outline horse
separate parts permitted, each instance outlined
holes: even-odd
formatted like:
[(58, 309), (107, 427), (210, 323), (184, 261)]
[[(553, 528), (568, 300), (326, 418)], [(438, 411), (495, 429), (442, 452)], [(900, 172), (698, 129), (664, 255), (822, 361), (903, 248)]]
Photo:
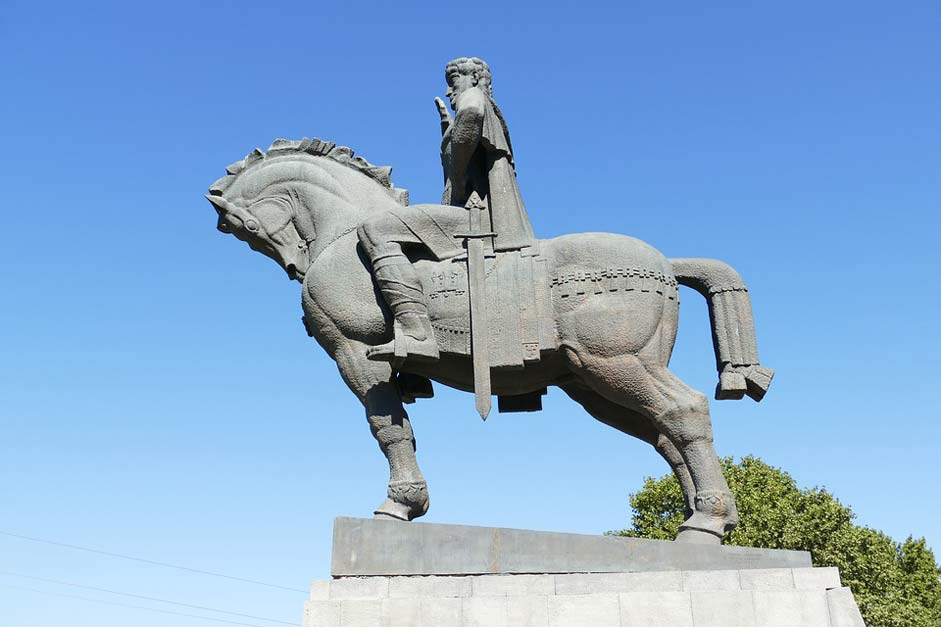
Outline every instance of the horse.
[[(595, 233), (567, 235), (537, 242), (537, 250), (545, 268), (546, 322), (556, 340), (519, 368), (491, 370), (494, 395), (536, 394), (550, 385), (560, 388), (597, 420), (652, 445), (670, 466), (684, 493), (686, 517), (675, 540), (718, 545), (738, 521), (736, 506), (715, 452), (707, 397), (679, 380), (668, 368), (678, 325), (678, 284), (691, 287), (707, 298), (720, 379), (715, 398), (763, 398), (774, 371), (759, 364), (749, 294), (738, 273), (722, 261), (707, 259), (668, 259), (650, 245), (625, 235)], [(473, 364), (467, 350), (443, 350), (437, 363), (398, 364), (368, 359), (368, 350), (392, 339), (392, 321), (357, 237), (357, 228), (369, 216), (407, 204), (407, 192), (391, 184), (391, 168), (374, 166), (347, 147), (320, 139), (276, 140), (265, 152), (258, 149), (231, 165), (205, 196), (218, 212), (218, 230), (233, 235), (278, 263), (290, 279), (302, 282), (302, 305), (306, 330), (337, 363), (342, 379), (364, 406), (370, 429), (389, 465), (390, 475), (385, 497), (374, 516), (409, 521), (426, 514), (430, 503), (427, 484), (417, 463), (414, 434), (403, 403), (414, 400), (401, 383), (403, 374), (425, 378), (465, 391), (474, 391)], [(421, 250), (411, 251), (424, 280), (444, 264), (463, 266), (461, 260), (437, 261)], [(503, 297), (488, 283), (488, 297)], [(436, 207), (441, 211), (466, 212), (461, 208)], [(437, 305), (431, 302), (429, 311), (434, 319)]]

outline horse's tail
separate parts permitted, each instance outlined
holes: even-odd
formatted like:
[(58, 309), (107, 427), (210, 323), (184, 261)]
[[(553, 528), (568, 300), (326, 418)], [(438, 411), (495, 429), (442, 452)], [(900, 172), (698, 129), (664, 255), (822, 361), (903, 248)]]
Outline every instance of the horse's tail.
[(768, 390), (774, 373), (773, 369), (764, 367), (759, 364), (754, 322), (751, 304), (747, 289), (740, 275), (730, 266), (722, 261), (711, 259), (669, 259), (678, 283), (693, 288), (707, 299), (718, 371), (720, 379), (716, 391), (716, 399), (741, 399), (746, 394), (756, 401), (760, 401)]

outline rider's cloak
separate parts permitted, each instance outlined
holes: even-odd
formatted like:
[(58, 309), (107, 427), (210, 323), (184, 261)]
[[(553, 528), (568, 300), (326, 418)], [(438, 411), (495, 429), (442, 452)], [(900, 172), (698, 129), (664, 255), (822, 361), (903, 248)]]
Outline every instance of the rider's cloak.
[[(511, 146), (501, 118), (497, 113), (493, 101), (482, 91), (479, 95), (484, 103), (484, 114), (481, 136), (466, 175), (465, 193), (459, 199), (452, 194), (452, 177), (462, 175), (451, 171), (451, 128), (447, 130), (442, 140), (441, 156), (445, 174), (445, 185), (442, 204), (464, 207), (472, 192), (476, 192), (488, 204), (490, 224), (482, 226), (495, 232), (494, 249), (498, 251), (513, 250), (531, 246), (535, 243), (534, 233), (518, 187)], [(480, 88), (474, 87), (459, 96), (456, 107), (459, 112), (462, 99), (472, 90), (480, 92)]]

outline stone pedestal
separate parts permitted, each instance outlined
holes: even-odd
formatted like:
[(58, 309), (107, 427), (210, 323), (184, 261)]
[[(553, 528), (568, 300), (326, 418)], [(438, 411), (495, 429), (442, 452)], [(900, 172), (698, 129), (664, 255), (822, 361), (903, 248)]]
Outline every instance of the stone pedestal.
[[(338, 518), (335, 528), (334, 580), (313, 582), (311, 597), (305, 606), (303, 627), (865, 627), (849, 589), (842, 587), (836, 568), (810, 568), (807, 553), (724, 547), (706, 547), (665, 542), (455, 526)], [(707, 553), (716, 561), (713, 569), (699, 567)], [(444, 574), (427, 573), (429, 563), (448, 569)], [(590, 549), (613, 542), (607, 553)], [(557, 553), (540, 553), (549, 541)], [(456, 564), (467, 564), (469, 572), (458, 573)], [(575, 567), (564, 573), (567, 558)], [(546, 572), (512, 572), (536, 568)], [(372, 571), (385, 569), (395, 572), (380, 574)], [(621, 567), (612, 571), (612, 559)], [(414, 544), (417, 535), (425, 543)]]

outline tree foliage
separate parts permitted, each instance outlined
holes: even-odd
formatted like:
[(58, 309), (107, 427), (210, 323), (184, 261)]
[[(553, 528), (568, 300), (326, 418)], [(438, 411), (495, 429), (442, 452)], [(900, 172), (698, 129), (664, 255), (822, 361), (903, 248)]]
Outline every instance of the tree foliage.
[[(745, 457), (736, 465), (730, 457), (721, 460), (726, 478), (738, 504), (740, 525), (727, 535), (726, 543), (734, 545), (811, 551), (814, 566), (834, 566), (839, 568), (843, 583), (851, 588), (869, 627), (941, 627), (941, 571), (925, 540), (910, 537), (900, 544), (878, 530), (854, 524), (855, 514), (826, 490), (818, 488), (800, 489), (790, 475), (753, 457)], [(684, 518), (684, 500), (678, 483), (672, 474), (658, 479), (648, 478), (640, 491), (629, 496), (633, 514), (631, 528), (612, 533), (626, 536), (672, 540)]]

